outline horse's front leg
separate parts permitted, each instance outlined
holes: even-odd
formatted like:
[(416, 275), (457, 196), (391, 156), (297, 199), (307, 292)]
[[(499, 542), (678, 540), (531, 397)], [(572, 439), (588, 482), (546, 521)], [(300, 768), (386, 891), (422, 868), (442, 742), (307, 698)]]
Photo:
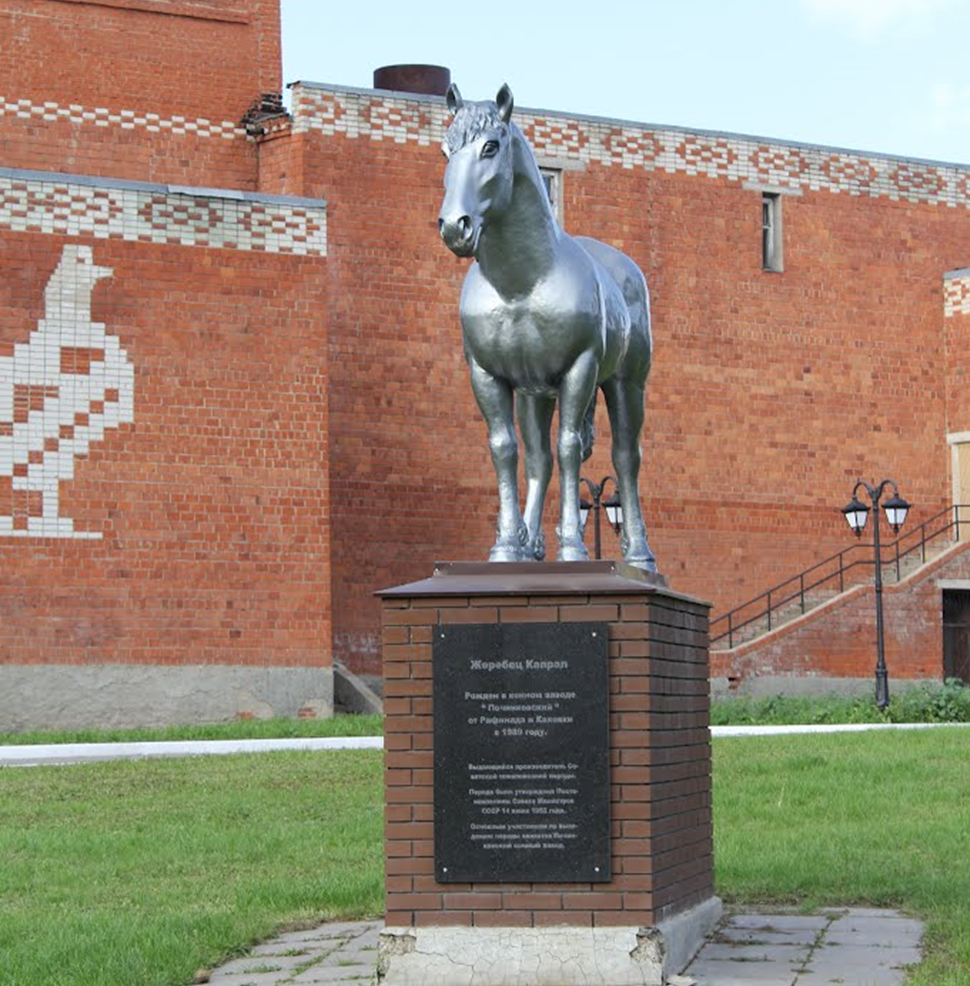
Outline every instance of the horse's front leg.
[(498, 480), (499, 508), (497, 538), (488, 558), (491, 562), (529, 560), (527, 546), (529, 535), (520, 511), (517, 481), (518, 459), (518, 446), (514, 423), (514, 398), (512, 388), (504, 381), (494, 377), (469, 357), (473, 392), (487, 425), (491, 455)]
[(563, 379), (560, 387), (559, 402), (560, 424), (558, 442), (558, 454), (560, 474), (561, 504), (560, 524), (558, 530), (560, 546), (558, 561), (586, 561), (589, 556), (582, 539), (579, 505), (579, 481), (583, 446), (581, 431), (584, 418), (597, 386), (598, 364), (593, 354), (587, 352), (576, 361)]
[(552, 474), (553, 462), (550, 439), (551, 422), (555, 408), (555, 398), (529, 395), (519, 392), (518, 397), (518, 414), (525, 454), (525, 468), (527, 488), (524, 518), (529, 534), (529, 554), (537, 560), (542, 560), (545, 555), (545, 544), (542, 529), (542, 520), (545, 497)]

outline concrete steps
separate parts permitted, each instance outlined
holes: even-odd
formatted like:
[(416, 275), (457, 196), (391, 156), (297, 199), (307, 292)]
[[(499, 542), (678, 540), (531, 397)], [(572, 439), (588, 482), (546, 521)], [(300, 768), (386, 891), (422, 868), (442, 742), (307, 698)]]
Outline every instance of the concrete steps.
[[(736, 621), (748, 621), (741, 627), (713, 642), (710, 649), (717, 651), (732, 649), (756, 639), (810, 612), (841, 594), (837, 573), (829, 581), (805, 592), (803, 604), (794, 579), (791, 587), (783, 595), (797, 597), (777, 607), (773, 604), (769, 620), (766, 598), (750, 603), (751, 614), (737, 613)], [(900, 559), (898, 568), (894, 557), (886, 564), (884, 549), (882, 570), (883, 584), (890, 585), (904, 581), (957, 543), (947, 538), (940, 538), (925, 545), (925, 555), (918, 550)], [(843, 592), (862, 584), (874, 584), (874, 573), (860, 576), (859, 570), (853, 570), (851, 581), (846, 579)], [(720, 625), (715, 621), (711, 627), (712, 636), (726, 633), (727, 624)]]

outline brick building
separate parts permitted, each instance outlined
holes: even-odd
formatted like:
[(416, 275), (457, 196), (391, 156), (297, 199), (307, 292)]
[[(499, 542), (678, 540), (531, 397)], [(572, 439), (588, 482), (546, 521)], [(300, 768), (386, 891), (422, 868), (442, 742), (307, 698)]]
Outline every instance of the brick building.
[[(335, 658), (365, 677), (379, 674), (379, 613), (373, 591), (427, 575), (434, 559), (482, 559), (492, 541), (496, 505), (492, 469), (462, 358), (456, 300), (466, 266), (437, 240), (443, 163), (438, 148), (449, 118), (441, 97), (295, 83), (290, 114), (283, 112), (277, 0), (0, 0), (0, 117), (5, 135), (0, 180), (0, 729), (52, 722), (130, 722), (328, 712)], [(642, 491), (652, 545), (673, 587), (715, 602), (714, 617), (848, 544), (840, 509), (858, 476), (892, 476), (914, 506), (909, 527), (970, 496), (970, 400), (965, 393), (970, 341), (970, 167), (524, 109), (515, 114), (551, 177), (564, 227), (614, 243), (641, 264), (651, 288), (657, 353), (648, 399)], [(863, 585), (837, 611), (775, 637), (759, 657), (739, 647), (719, 658), (718, 676), (831, 674), (855, 680), (871, 673)], [(891, 675), (939, 678), (943, 671), (940, 582), (964, 592), (959, 544), (897, 591), (923, 601), (888, 640)], [(610, 472), (605, 414), (588, 476)], [(555, 490), (551, 494), (545, 537), (553, 544)]]

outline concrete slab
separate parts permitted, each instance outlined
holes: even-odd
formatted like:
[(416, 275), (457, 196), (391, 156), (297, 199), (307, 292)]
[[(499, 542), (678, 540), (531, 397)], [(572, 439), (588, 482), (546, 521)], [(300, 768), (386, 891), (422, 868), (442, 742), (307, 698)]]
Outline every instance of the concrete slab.
[(367, 932), (380, 927), (377, 922), (335, 922), (322, 925), (318, 927), (284, 934), (277, 940), (301, 943), (315, 941), (323, 942), (328, 940), (339, 939), (351, 940), (359, 937)]
[(755, 928), (737, 928), (729, 925), (719, 929), (713, 941), (721, 943), (735, 943), (741, 945), (783, 945), (809, 947), (814, 945), (819, 935), (819, 930), (808, 928), (800, 930), (767, 930)]
[(290, 979), (286, 980), (285, 986), (310, 986), (310, 984), (319, 984), (319, 986), (334, 986), (334, 984), (347, 984), (347, 986), (361, 986), (376, 979), (376, 963), (374, 967), (366, 968), (359, 966), (342, 967), (338, 966), (327, 966), (313, 967)]
[(830, 916), (815, 914), (807, 915), (784, 912), (767, 914), (763, 913), (741, 913), (730, 914), (725, 924), (725, 928), (738, 929), (747, 929), (771, 932), (797, 932), (809, 930), (817, 933), (825, 929), (831, 921)]
[(704, 958), (710, 961), (729, 961), (748, 964), (773, 962), (777, 964), (790, 966), (796, 969), (802, 966), (810, 953), (812, 945), (797, 946), (789, 944), (755, 944), (710, 942), (702, 948)]
[(698, 986), (795, 986), (797, 972), (776, 963), (740, 963), (727, 960), (716, 961), (699, 958), (689, 966), (686, 975), (695, 981)]
[(839, 986), (850, 983), (854, 986), (900, 986), (906, 979), (906, 965), (919, 963), (919, 953), (907, 955), (888, 949), (868, 949), (843, 946), (819, 950), (799, 977), (797, 986)]
[(261, 957), (286, 956), (302, 957), (305, 962), (307, 958), (319, 954), (319, 949), (306, 947), (305, 943), (298, 943), (288, 942), (281, 939), (277, 939), (270, 942), (264, 943), (253, 948), (251, 955)]
[(295, 970), (308, 961), (307, 957), (250, 955), (243, 958), (234, 960), (220, 967), (219, 973), (227, 977), (237, 976), (244, 978), (272, 974), (276, 977), (275, 981), (284, 978), (284, 974), (291, 975)]
[[(905, 967), (920, 962), (921, 924), (896, 912), (867, 909), (827, 909), (812, 915), (782, 914), (731, 914), (685, 972), (701, 986), (888, 986), (901, 986), (906, 977)], [(801, 944), (797, 947), (785, 938), (799, 934)]]
[(813, 953), (806, 966), (816, 970), (841, 966), (855, 968), (902, 968), (918, 964), (921, 960), (921, 951), (917, 948), (909, 947), (865, 946), (852, 944), (836, 945), (827, 944)]
[(909, 947), (918, 947), (922, 937), (922, 925), (918, 922), (904, 917), (861, 915), (850, 913), (833, 921), (826, 934), (827, 943), (837, 944), (841, 943), (890, 947), (902, 946)]
[(287, 981), (288, 974), (283, 974), (278, 972), (254, 974), (236, 973), (222, 975), (222, 970), (217, 970), (208, 981), (211, 986), (278, 986)]
[(810, 972), (800, 975), (797, 980), (796, 986), (850, 986), (902, 986), (906, 979), (906, 973), (894, 970), (872, 971), (853, 971), (848, 979), (845, 969), (820, 972)]

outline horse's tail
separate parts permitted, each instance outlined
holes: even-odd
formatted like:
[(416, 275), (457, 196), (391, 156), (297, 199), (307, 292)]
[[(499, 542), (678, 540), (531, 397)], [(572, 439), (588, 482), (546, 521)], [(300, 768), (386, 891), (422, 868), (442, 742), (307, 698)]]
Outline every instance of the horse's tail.
[(592, 453), (595, 440), (595, 431), (594, 422), (598, 388), (594, 392), (587, 408), (581, 428), (582, 452), (582, 461), (586, 461)]

